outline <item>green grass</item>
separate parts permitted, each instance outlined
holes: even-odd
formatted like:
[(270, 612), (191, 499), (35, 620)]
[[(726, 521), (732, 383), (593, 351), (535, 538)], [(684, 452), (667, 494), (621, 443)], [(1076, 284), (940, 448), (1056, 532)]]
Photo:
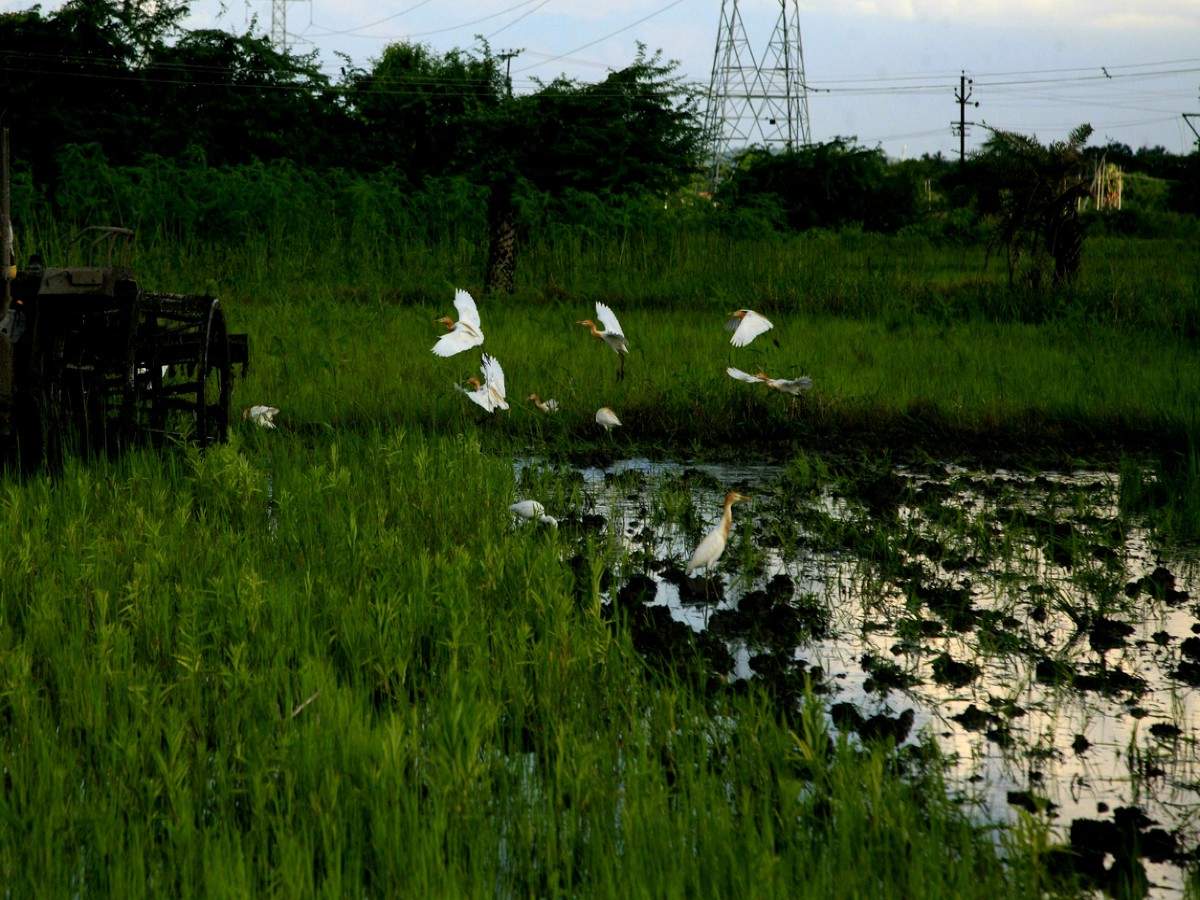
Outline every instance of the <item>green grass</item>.
[[(290, 423), (327, 423), (340, 427), (399, 422), (452, 433), (481, 426), (490, 445), (511, 444), (537, 452), (607, 442), (592, 418), (597, 407), (611, 405), (625, 425), (614, 434), (616, 445), (712, 455), (732, 446), (770, 452), (798, 441), (854, 452), (865, 446), (920, 446), (931, 454), (985, 446), (1036, 450), (1061, 446), (1083, 452), (1156, 443), (1183, 446), (1200, 419), (1200, 372), (1193, 345), (1181, 339), (1107, 327), (968, 322), (943, 325), (917, 320), (905, 325), (825, 316), (776, 316), (777, 327), (745, 350), (731, 350), (720, 313), (617, 309), (632, 346), (623, 383), (615, 380), (617, 357), (573, 322), (592, 311), (584, 304), (533, 307), (496, 300), (481, 302), (485, 345), (504, 365), (512, 411), (489, 418), (451, 386), (478, 372), (478, 351), (440, 360), (428, 352), (439, 333), (431, 318), (452, 309), (448, 301), (441, 306), (229, 304), (231, 321), (251, 332), (254, 360), (238, 399), (279, 405)], [(815, 387), (798, 401), (727, 377), (727, 364), (780, 376), (811, 375)], [(531, 392), (560, 400), (562, 413), (548, 418), (523, 400)]]
[[(481, 249), (476, 243), (327, 245), (270, 234), (240, 246), (142, 244), (136, 264), (148, 288), (220, 293), (234, 330), (251, 333), (252, 367), (234, 402), (282, 407), (279, 433), (239, 426), (230, 445), (207, 452), (133, 453), (0, 484), (0, 518), (8, 538), (0, 566), (0, 877), (14, 895), (476, 895), (1033, 896), (1048, 890), (1048, 832), (1033, 820), (996, 838), (948, 800), (935, 763), (911, 766), (883, 747), (859, 753), (827, 739), (817, 705), (782, 712), (758, 692), (712, 692), (693, 674), (650, 670), (624, 630), (601, 617), (595, 580), (574, 584), (564, 536), (510, 527), (514, 455), (592, 450), (756, 457), (809, 442), (857, 452), (1001, 445), (1015, 450), (1186, 442), (1196, 431), (1200, 376), (1186, 328), (1195, 306), (1195, 264), (1161, 247), (1127, 260), (1130, 270), (1163, 272), (1143, 295), (1118, 273), (1071, 305), (1037, 309), (971, 274), (940, 249), (905, 258), (905, 244), (830, 235), (770, 244), (660, 238), (648, 245), (554, 243), (529, 252), (517, 297), (482, 300), (485, 346), (507, 369), (512, 413), (486, 417), (451, 387), (478, 367), (477, 352), (442, 361), (428, 353), (457, 282), (475, 289)], [(598, 297), (614, 302), (634, 349), (623, 384), (614, 382), (615, 357), (574, 324)], [(727, 364), (814, 377), (816, 389), (796, 404), (725, 377)], [(746, 351), (729, 351), (722, 314), (745, 303), (771, 311), (778, 328)], [(612, 405), (626, 424), (608, 444), (590, 418), (599, 405)], [(530, 391), (558, 398), (565, 411), (545, 418), (521, 400)]]
[[(526, 894), (984, 897), (1036, 889), (1035, 841), (1022, 839), (1003, 864), (992, 841), (948, 801), (936, 773), (899, 779), (887, 750), (830, 749), (818, 709), (786, 720), (758, 694), (709, 696), (689, 679), (649, 675), (623, 632), (603, 622), (590, 584), (577, 602), (557, 534), (511, 529), (505, 509), (514, 492), (509, 461), (480, 452), (479, 441), (397, 429), (326, 437), (311, 444), (279, 434), (245, 431), (208, 455), (131, 453), (116, 463), (69, 463), (60, 475), (4, 484), (0, 511), (10, 546), (0, 557), (0, 876), (14, 896), (97, 895)], [(274, 537), (265, 511), (268, 474), (278, 506)]]

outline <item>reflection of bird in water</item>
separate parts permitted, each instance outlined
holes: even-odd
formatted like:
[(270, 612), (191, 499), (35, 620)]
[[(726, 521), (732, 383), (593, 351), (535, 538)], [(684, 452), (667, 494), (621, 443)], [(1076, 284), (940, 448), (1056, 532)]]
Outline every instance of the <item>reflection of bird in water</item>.
[(617, 353), (620, 361), (617, 380), (624, 379), (624, 359), (629, 350), (628, 342), (615, 315), (609, 307), (603, 303), (596, 302), (595, 307), (597, 316), (603, 328), (597, 329), (596, 323), (589, 319), (582, 320), (575, 323), (588, 327), (592, 336), (602, 340)]
[(726, 372), (732, 378), (749, 383), (762, 383), (768, 387), (793, 396), (796, 396), (812, 388), (812, 378), (805, 376), (795, 379), (787, 379), (773, 378), (761, 371), (753, 375), (733, 367), (727, 367)]
[(434, 321), (445, 325), (449, 331), (436, 342), (432, 349), (433, 354), (443, 357), (449, 357), (472, 347), (481, 345), (484, 341), (479, 314), (474, 300), (468, 292), (460, 289), (456, 291), (454, 302), (460, 320), (456, 322), (448, 317), (439, 318)]
[(274, 421), (275, 416), (279, 413), (279, 409), (271, 406), (263, 405), (254, 405), (244, 409), (242, 416), (243, 420), (248, 420), (263, 428), (274, 429), (277, 427)]
[(537, 393), (532, 393), (526, 399), (530, 401), (541, 411), (545, 413), (556, 413), (559, 409), (559, 405), (556, 400), (550, 399), (543, 401)]
[(743, 347), (749, 344), (758, 336), (773, 328), (773, 324), (768, 319), (752, 310), (740, 309), (730, 314), (730, 318), (726, 325), (726, 329), (733, 332), (730, 343), (735, 347)]
[(595, 413), (595, 421), (609, 433), (614, 427), (621, 426), (621, 422), (612, 409), (608, 407), (602, 407)]
[(455, 386), (462, 391), (474, 402), (490, 414), (497, 409), (509, 410), (505, 397), (506, 392), (504, 374), (499, 362), (493, 357), (483, 353), (481, 369), (484, 379), (482, 384), (478, 378), (472, 377), (467, 380), (467, 384), (472, 385), (473, 391), (457, 385)]
[(725, 498), (722, 519), (718, 524), (697, 546), (687, 566), (686, 570), (689, 575), (695, 570), (703, 568), (707, 574), (712, 565), (719, 559), (725, 548), (732, 524), (732, 507), (734, 503), (749, 500), (750, 498), (735, 491), (729, 491)]

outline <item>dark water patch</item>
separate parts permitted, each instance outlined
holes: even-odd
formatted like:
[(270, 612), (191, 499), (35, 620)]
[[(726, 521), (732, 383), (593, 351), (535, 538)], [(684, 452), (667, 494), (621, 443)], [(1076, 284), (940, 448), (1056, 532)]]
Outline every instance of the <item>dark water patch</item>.
[[(1070, 821), (1094, 818), (1096, 809), (1142, 807), (1186, 848), (1200, 840), (1200, 812), (1195, 803), (1200, 754), (1188, 731), (1200, 712), (1200, 631), (1183, 597), (1200, 583), (1196, 559), (1156, 545), (1146, 524), (1119, 514), (1116, 477), (1106, 473), (964, 472), (953, 466), (894, 467), (886, 478), (875, 465), (823, 463), (808, 454), (802, 464), (778, 468), (692, 466), (647, 465), (643, 488), (627, 490), (634, 481), (587, 472), (578, 511), (606, 517), (607, 528), (592, 534), (560, 529), (568, 546), (579, 541), (623, 577), (601, 592), (653, 670), (704, 671), (714, 691), (762, 691), (789, 716), (809, 688), (828, 696), (832, 715), (860, 740), (900, 740), (904, 756), (917, 752), (919, 733), (943, 753), (950, 784), (996, 819), (1009, 819), (1016, 808), (1058, 812), (1053, 829), (1064, 843)], [(716, 522), (725, 488), (749, 484), (753, 503), (736, 507), (730, 544), (709, 582), (687, 578), (682, 569), (697, 541)], [(1149, 883), (1179, 887), (1182, 875), (1178, 864), (1137, 857)], [(1028, 792), (1030, 803), (1009, 804), (1008, 792)]]

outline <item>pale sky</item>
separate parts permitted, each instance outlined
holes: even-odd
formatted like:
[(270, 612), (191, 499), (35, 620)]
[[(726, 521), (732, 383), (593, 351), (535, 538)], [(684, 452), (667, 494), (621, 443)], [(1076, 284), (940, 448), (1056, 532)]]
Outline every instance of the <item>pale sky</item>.
[[(1094, 142), (1116, 139), (1134, 146), (1160, 144), (1175, 152), (1187, 152), (1194, 141), (1179, 113), (1200, 111), (1200, 0), (845, 0), (838, 2), (799, 2), (807, 78), (813, 138), (854, 135), (867, 146), (882, 146), (893, 158), (931, 152), (957, 153), (958, 142), (948, 127), (959, 113), (953, 95), (961, 68), (975, 79), (974, 96), (981, 106), (968, 110), (968, 118), (1054, 140), (1085, 120), (1095, 126)], [(591, 81), (632, 59), (637, 40), (679, 62), (687, 80), (709, 85), (721, 0), (391, 0), (289, 0), (288, 27), (299, 48), (315, 48), (330, 71), (337, 71), (336, 51), (348, 54), (356, 64), (366, 65), (389, 41), (411, 39), (441, 50), (473, 47), (477, 33), (487, 37), (494, 50), (522, 49), (512, 66), (515, 91), (528, 90), (531, 78), (564, 75)], [(255, 15), (261, 31), (270, 26), (271, 0), (194, 0), (191, 25), (243, 30)], [(756, 53), (768, 42), (780, 7), (778, 0), (741, 0), (739, 7)], [(983, 129), (971, 129), (968, 149), (983, 138)], [(0, 2), (3, 11), (27, 7), (27, 2)]]

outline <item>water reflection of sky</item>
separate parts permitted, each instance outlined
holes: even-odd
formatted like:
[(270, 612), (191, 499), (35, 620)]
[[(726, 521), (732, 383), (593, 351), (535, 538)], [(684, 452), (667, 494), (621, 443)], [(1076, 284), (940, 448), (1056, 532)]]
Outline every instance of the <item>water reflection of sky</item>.
[[(1022, 651), (1007, 653), (981, 643), (980, 628), (903, 640), (895, 628), (901, 620), (938, 619), (927, 607), (914, 608), (902, 588), (879, 578), (872, 565), (851, 552), (802, 549), (789, 554), (763, 547), (765, 567), (753, 577), (724, 571), (725, 598), (710, 605), (682, 603), (678, 586), (661, 578), (647, 561), (666, 559), (685, 564), (696, 537), (717, 523), (723, 490), (737, 486), (755, 493), (753, 504), (735, 507), (735, 536), (748, 520), (755, 534), (770, 532), (770, 517), (790, 514), (779, 487), (784, 469), (770, 465), (693, 465), (632, 459), (578, 470), (585, 505), (607, 517), (611, 536), (626, 553), (621, 575), (643, 570), (657, 582), (656, 604), (668, 606), (673, 617), (700, 631), (719, 608), (735, 608), (742, 596), (780, 572), (792, 577), (798, 593), (821, 597), (831, 614), (830, 636), (798, 645), (795, 657), (822, 668), (834, 702), (852, 702), (864, 716), (915, 710), (911, 741), (928, 734), (950, 757), (950, 787), (995, 821), (1015, 818), (1008, 792), (1028, 791), (1055, 804), (1053, 816), (1064, 837), (1073, 818), (1106, 818), (1105, 810), (1136, 804), (1163, 827), (1179, 830), (1187, 848), (1200, 841), (1200, 691), (1172, 679), (1181, 641), (1200, 631), (1200, 568), (1196, 561), (1156, 552), (1145, 528), (1127, 528), (1110, 561), (1089, 553), (1078, 554), (1071, 570), (1057, 563), (1043, 546), (1020, 536), (1006, 543), (1003, 522), (1015, 510), (1071, 523), (1079, 540), (1095, 547), (1106, 522), (1117, 516), (1117, 476), (1107, 471), (1021, 473), (1003, 470), (975, 471), (949, 465), (930, 471), (897, 468), (894, 473), (913, 490), (935, 482), (953, 486), (941, 493), (940, 507), (960, 517), (966, 528), (929, 520), (924, 503), (898, 507), (897, 519), (913, 538), (931, 537), (959, 556), (977, 558), (970, 571), (948, 571), (916, 552), (908, 558), (923, 565), (932, 583), (969, 589), (974, 609), (1006, 615), (1004, 630), (1026, 642)], [(1039, 683), (1034, 669), (1039, 655), (1067, 661), (1084, 671), (1118, 669), (1146, 680), (1145, 692), (1105, 694)], [(1099, 653), (1071, 617), (1108, 599), (1105, 616), (1133, 626), (1124, 645)], [(1161, 566), (1168, 568), (1190, 600), (1172, 605), (1143, 596), (1131, 601), (1120, 588)], [(894, 663), (920, 682), (906, 691), (868, 692), (865, 653)], [(935, 683), (931, 663), (942, 653), (981, 667), (981, 676), (961, 688)], [(799, 503), (835, 519), (868, 513), (825, 489)], [(1180, 892), (1183, 874), (1174, 866), (1145, 863), (1156, 893), (1166, 896)], [(753, 677), (751, 645), (733, 640), (734, 677)], [(688, 535), (677, 521), (681, 491), (701, 518)], [(992, 716), (984, 727), (972, 731), (954, 718), (972, 707)], [(1166, 722), (1182, 730), (1176, 738), (1155, 738), (1150, 728)], [(524, 469), (537, 464), (519, 460), (518, 477)], [(736, 535), (727, 553), (736, 555)]]

